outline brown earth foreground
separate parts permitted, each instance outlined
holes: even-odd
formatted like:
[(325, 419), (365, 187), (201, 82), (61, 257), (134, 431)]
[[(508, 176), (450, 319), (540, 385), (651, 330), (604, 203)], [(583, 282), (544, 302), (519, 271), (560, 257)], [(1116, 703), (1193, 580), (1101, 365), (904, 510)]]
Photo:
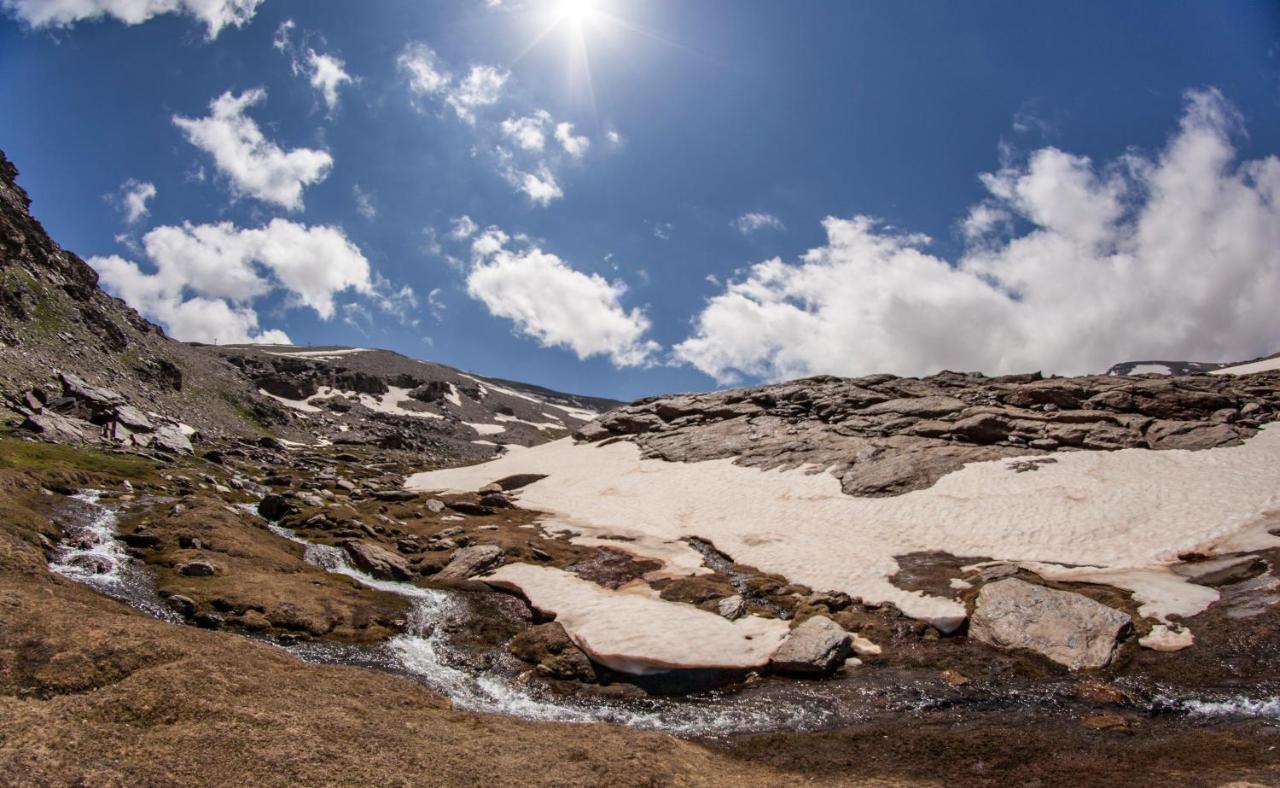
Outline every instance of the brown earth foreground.
[(1170, 782), (1181, 785), (1217, 785), (1237, 781), (1265, 785), (1280, 781), (1275, 755), (1280, 729), (1264, 722), (1196, 725), (1174, 715), (1142, 717), (1104, 708), (1083, 719), (1046, 710), (940, 710), (821, 733), (757, 735), (694, 741), (607, 725), (546, 724), (454, 711), (448, 701), (406, 678), (363, 668), (314, 665), (235, 633), (163, 623), (47, 571), (45, 547), (60, 536), (52, 515), (55, 498), (41, 489), (118, 484), (120, 475), (62, 468), (0, 470), (0, 783), (7, 785), (143, 785), (170, 784), (273, 785), (322, 784), (447, 785), (755, 785), (810, 784), (877, 785), (1126, 785)]

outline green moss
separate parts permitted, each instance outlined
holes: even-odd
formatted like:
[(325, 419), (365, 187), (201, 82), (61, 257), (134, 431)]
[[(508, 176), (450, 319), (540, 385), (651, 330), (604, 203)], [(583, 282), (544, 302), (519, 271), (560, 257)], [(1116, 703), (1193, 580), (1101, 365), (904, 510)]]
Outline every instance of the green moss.
[(9, 437), (0, 437), (0, 468), (11, 468), (29, 470), (71, 469), (107, 474), (134, 479), (153, 473), (158, 468), (154, 461), (142, 457), (112, 454), (93, 449), (49, 443), (25, 441)]

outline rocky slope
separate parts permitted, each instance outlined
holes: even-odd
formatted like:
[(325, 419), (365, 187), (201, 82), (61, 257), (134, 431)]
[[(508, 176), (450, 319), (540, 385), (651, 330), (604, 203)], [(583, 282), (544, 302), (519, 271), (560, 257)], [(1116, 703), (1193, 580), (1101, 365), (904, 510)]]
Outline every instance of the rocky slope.
[(1255, 434), (1261, 425), (1280, 416), (1280, 372), (1242, 377), (1197, 375), (1168, 378), (1117, 375), (1071, 378), (1045, 378), (1037, 374), (993, 378), (948, 372), (922, 379), (878, 375), (856, 379), (814, 378), (778, 385), (648, 399), (611, 411), (576, 434), (590, 443), (621, 437), (639, 444), (645, 456), (681, 463), (732, 457), (738, 464), (763, 468), (822, 467), (838, 478), (846, 494), (862, 496), (895, 495), (930, 486), (938, 479), (968, 463), (1015, 457), (1041, 463), (1059, 451), (1136, 449), (1198, 449), (1234, 446)]
[(493, 457), (502, 444), (533, 445), (564, 434), (617, 402), (565, 394), (534, 386), (485, 378), (388, 352), (349, 348), (209, 347), (174, 341), (131, 308), (100, 290), (96, 272), (76, 255), (59, 247), (29, 213), (30, 198), (16, 182), (17, 170), (0, 151), (0, 399), (13, 425), (51, 441), (100, 444), (134, 452), (183, 453), (229, 441), (272, 437), (294, 443), (360, 445), (415, 453), (428, 465)]

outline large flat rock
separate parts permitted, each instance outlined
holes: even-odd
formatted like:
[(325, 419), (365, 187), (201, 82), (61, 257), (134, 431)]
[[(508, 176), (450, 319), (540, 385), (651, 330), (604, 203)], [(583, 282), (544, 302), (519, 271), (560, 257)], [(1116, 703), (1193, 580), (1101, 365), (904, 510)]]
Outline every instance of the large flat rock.
[(979, 593), (969, 629), (970, 637), (1000, 648), (1034, 651), (1073, 670), (1105, 667), (1112, 660), (1119, 639), (1131, 625), (1131, 618), (1124, 613), (1075, 593), (1056, 590), (1010, 578), (985, 585)]

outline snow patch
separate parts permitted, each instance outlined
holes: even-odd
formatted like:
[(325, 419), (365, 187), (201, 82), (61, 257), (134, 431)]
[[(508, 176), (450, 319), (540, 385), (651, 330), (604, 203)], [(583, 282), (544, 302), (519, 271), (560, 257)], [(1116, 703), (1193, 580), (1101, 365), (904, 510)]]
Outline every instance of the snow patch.
[[(1116, 572), (1107, 580), (1135, 588), (1150, 615), (1163, 616), (1199, 608), (1218, 592), (1188, 583), (1167, 569), (1184, 552), (1212, 553), (1280, 505), (1280, 429), (1267, 428), (1240, 446), (1199, 451), (1082, 451), (1055, 455), (1057, 462), (1033, 474), (1011, 473), (1008, 460), (975, 463), (942, 478), (933, 487), (886, 499), (845, 496), (834, 476), (805, 469), (767, 471), (734, 465), (730, 459), (685, 464), (641, 459), (638, 445), (624, 441), (601, 447), (562, 439), (473, 466), (416, 474), (405, 483), (412, 490), (475, 489), (494, 480), (518, 473), (541, 473), (549, 477), (521, 489), (522, 506), (546, 512), (574, 526), (590, 523), (596, 533), (641, 533), (667, 542), (698, 536), (736, 560), (820, 590), (843, 591), (871, 603), (891, 602), (911, 616), (951, 629), (965, 618), (965, 609), (957, 600), (897, 588), (888, 579), (899, 570), (894, 555), (930, 551), (1050, 564)], [(1262, 533), (1249, 538), (1280, 547), (1279, 538)]]
[(501, 567), (485, 580), (517, 586), (537, 609), (554, 613), (572, 640), (595, 660), (615, 670), (635, 674), (663, 672), (674, 669), (749, 669), (764, 666), (790, 630), (786, 621), (749, 616), (732, 621), (690, 605), (665, 601), (646, 583), (636, 580), (613, 591), (556, 568), (517, 563)]
[(1258, 361), (1210, 371), (1209, 374), (1216, 375), (1221, 375), (1225, 374), (1238, 375), (1249, 374), (1269, 371), (1280, 370), (1280, 357), (1275, 357)]

